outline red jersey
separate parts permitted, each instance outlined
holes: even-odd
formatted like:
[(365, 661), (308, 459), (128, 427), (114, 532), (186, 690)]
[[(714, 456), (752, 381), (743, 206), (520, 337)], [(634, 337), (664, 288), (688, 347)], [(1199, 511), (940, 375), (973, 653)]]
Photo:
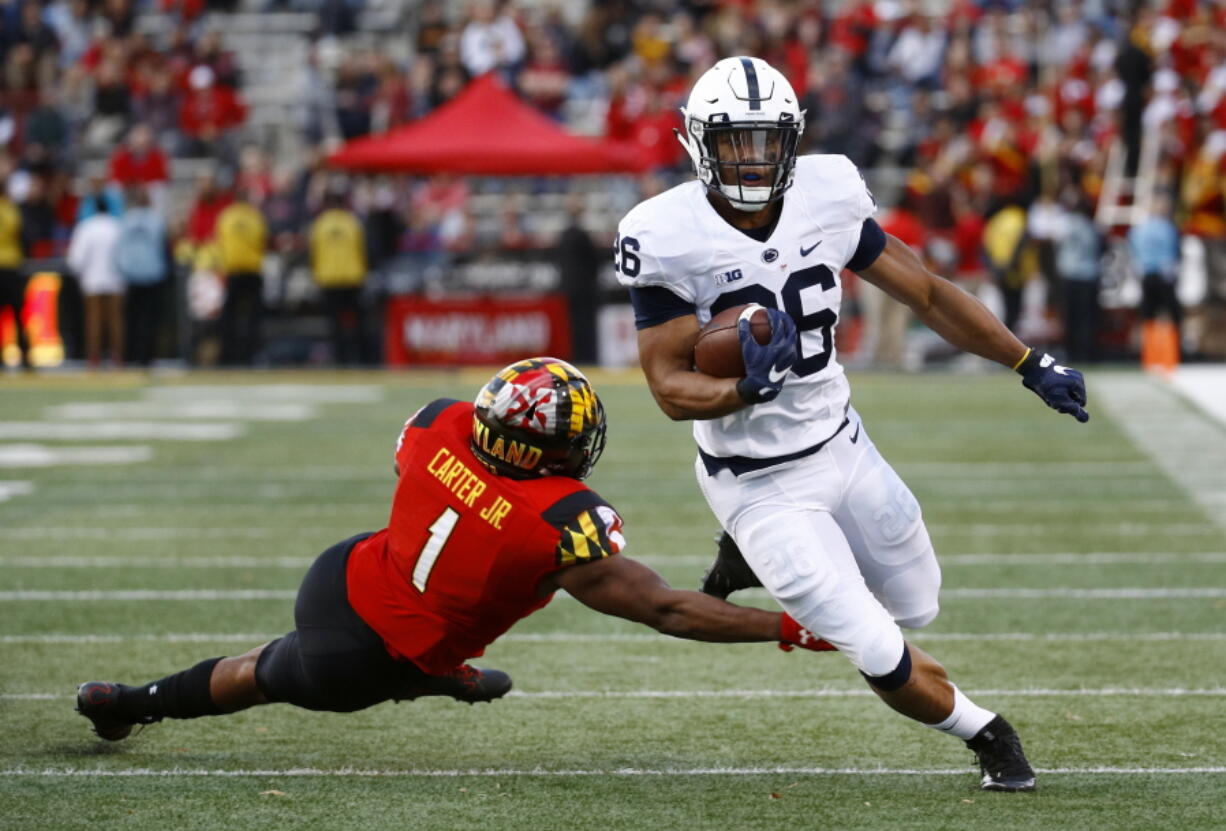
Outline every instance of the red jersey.
[(440, 398), (423, 408), (406, 423), (395, 453), (399, 474), (388, 527), (354, 546), (347, 565), (348, 600), (358, 615), (382, 637), (391, 656), (409, 660), (431, 674), (442, 674), (483, 653), (485, 647), (522, 618), (545, 606), (553, 594), (541, 595), (537, 587), (545, 576), (566, 567), (611, 556), (622, 550), (621, 519), (611, 507), (578, 480), (562, 476), (516, 480), (494, 474), (482, 465), (471, 450), (474, 405)]
[(110, 178), (124, 185), (147, 184), (167, 181), (169, 177), (166, 156), (158, 149), (154, 148), (139, 156), (133, 153), (125, 147), (117, 150), (113, 155), (110, 162)]

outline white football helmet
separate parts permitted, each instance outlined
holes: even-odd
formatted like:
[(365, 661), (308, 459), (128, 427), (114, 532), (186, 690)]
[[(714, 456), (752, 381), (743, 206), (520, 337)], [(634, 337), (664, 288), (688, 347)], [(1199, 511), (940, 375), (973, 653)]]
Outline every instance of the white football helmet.
[(760, 58), (740, 56), (720, 60), (697, 80), (682, 111), (685, 122), (685, 135), (676, 135), (689, 154), (699, 178), (709, 189), (720, 193), (738, 210), (753, 212), (780, 198), (792, 184), (799, 138), (803, 130), (804, 112), (799, 109), (797, 97), (785, 76)]

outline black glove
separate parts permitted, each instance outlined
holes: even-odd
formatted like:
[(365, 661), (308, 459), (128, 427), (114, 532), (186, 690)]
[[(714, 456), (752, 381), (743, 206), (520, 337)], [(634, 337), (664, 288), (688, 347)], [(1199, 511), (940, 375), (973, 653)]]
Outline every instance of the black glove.
[(755, 404), (773, 400), (778, 394), (791, 367), (798, 358), (798, 340), (796, 327), (791, 317), (785, 312), (771, 308), (766, 308), (771, 327), (771, 339), (766, 345), (759, 344), (751, 332), (749, 319), (760, 307), (751, 304), (738, 318), (738, 333), (745, 365), (745, 376), (736, 385), (737, 392), (746, 403)]
[(1060, 412), (1069, 414), (1082, 423), (1089, 421), (1089, 415), (1084, 408), (1087, 398), (1083, 374), (1077, 370), (1057, 364), (1050, 355), (1038, 353), (1030, 349), (1015, 369), (1022, 377), (1023, 385), (1034, 392), (1050, 407)]

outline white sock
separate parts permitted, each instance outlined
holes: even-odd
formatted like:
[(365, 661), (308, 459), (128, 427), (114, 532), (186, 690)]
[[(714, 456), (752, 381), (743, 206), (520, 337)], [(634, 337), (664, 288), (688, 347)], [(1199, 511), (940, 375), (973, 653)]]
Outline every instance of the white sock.
[(952, 735), (964, 740), (971, 739), (997, 715), (973, 703), (960, 691), (956, 685), (952, 685), (954, 692), (954, 701), (953, 710), (949, 717), (940, 723), (927, 725), (941, 732)]

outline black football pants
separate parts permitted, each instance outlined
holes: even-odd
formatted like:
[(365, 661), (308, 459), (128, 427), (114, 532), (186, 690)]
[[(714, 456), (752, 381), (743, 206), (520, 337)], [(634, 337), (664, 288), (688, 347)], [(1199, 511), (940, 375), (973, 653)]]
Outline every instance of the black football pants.
[(295, 630), (269, 644), (258, 659), (255, 681), (269, 701), (290, 703), (305, 709), (336, 712), (353, 712), (397, 697), (399, 693), (428, 676), (411, 662), (392, 659), (379, 635), (358, 616), (347, 600), (346, 563), (354, 545), (371, 534), (360, 534), (333, 546), (321, 554), (304, 577), (295, 602)]

